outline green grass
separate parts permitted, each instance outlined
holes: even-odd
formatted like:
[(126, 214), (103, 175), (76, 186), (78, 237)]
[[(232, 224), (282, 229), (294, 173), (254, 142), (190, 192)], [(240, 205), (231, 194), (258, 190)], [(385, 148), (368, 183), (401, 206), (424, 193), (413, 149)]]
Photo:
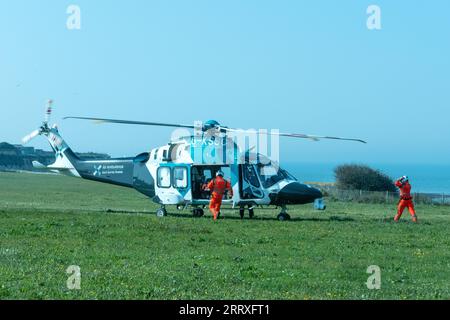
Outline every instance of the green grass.
[[(390, 205), (331, 202), (325, 212), (313, 211), (311, 205), (291, 207), (292, 222), (279, 222), (275, 220), (277, 210), (257, 210), (255, 220), (239, 220), (235, 211), (224, 211), (224, 219), (214, 223), (210, 217), (193, 219), (188, 211), (176, 212), (175, 208), (168, 209), (174, 214), (162, 219), (155, 216), (156, 205), (135, 191), (61, 176), (0, 173), (0, 299), (305, 299), (450, 299), (450, 207), (418, 205), (419, 225), (412, 224), (406, 211), (402, 223), (395, 224), (391, 221), (396, 209)], [(368, 290), (366, 284), (369, 275), (366, 271), (369, 265), (380, 265), (382, 279), (381, 290)], [(66, 268), (71, 265), (78, 265), (81, 269), (81, 290), (68, 290)]]

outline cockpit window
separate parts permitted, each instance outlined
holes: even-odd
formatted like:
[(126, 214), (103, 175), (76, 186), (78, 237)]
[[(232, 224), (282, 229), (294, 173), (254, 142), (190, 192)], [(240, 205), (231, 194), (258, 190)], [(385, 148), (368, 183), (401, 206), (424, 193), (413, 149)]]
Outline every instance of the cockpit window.
[(292, 175), (285, 170), (280, 168), (281, 167), (276, 166), (271, 163), (267, 164), (258, 164), (258, 172), (261, 179), (262, 183), (265, 188), (268, 188), (281, 181), (282, 180), (286, 179), (291, 180), (296, 180)]
[(257, 176), (253, 165), (246, 165), (244, 168), (244, 179), (253, 186), (257, 188), (261, 187)]

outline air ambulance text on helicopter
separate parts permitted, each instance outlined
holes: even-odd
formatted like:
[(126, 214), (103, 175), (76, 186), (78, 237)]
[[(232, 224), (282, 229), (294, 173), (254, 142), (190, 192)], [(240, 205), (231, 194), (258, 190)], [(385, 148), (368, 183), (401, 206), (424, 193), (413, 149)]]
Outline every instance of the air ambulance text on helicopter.
[[(41, 127), (22, 139), (25, 144), (39, 135), (46, 137), (55, 153), (56, 158), (54, 163), (48, 166), (35, 162), (34, 167), (90, 180), (132, 188), (145, 195), (161, 206), (156, 212), (159, 217), (167, 216), (166, 206), (173, 205), (180, 209), (191, 208), (194, 216), (199, 217), (204, 214), (204, 208), (210, 203), (210, 193), (203, 188), (220, 172), (231, 185), (232, 192), (224, 195), (223, 203), (239, 209), (239, 214), (243, 219), (246, 207), (251, 218), (254, 214), (254, 208), (260, 206), (279, 206), (281, 210), (277, 217), (281, 221), (290, 219), (286, 205), (316, 203), (320, 207), (322, 195), (320, 190), (299, 182), (278, 164), (278, 137), (300, 138), (313, 140), (328, 139), (353, 141), (366, 143), (362, 140), (327, 136), (320, 136), (292, 133), (282, 133), (277, 130), (243, 130), (230, 128), (220, 125), (217, 121), (197, 122), (193, 125), (83, 117), (66, 117), (65, 119), (89, 120), (103, 123), (168, 127), (177, 128), (169, 143), (133, 157), (104, 160), (84, 160), (79, 158), (69, 147), (62, 137), (56, 125), (49, 126), (49, 119), (52, 112), (52, 101), (49, 100), (44, 120)], [(271, 147), (267, 149), (267, 141), (270, 136)], [(195, 130), (193, 134), (188, 130)]]

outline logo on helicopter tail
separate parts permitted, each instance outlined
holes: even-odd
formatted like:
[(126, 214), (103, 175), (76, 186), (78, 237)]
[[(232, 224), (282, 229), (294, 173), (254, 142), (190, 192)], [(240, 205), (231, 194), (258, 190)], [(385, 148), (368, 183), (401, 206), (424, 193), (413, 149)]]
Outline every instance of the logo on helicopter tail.
[(98, 165), (94, 165), (94, 170), (93, 174), (94, 176), (111, 175), (123, 174), (124, 172), (124, 167), (123, 165), (109, 164), (100, 164)]
[(57, 135), (52, 132), (51, 132), (49, 137), (50, 141), (54, 146), (57, 149), (62, 149), (63, 145), (63, 139)]
[(102, 173), (102, 167), (104, 166), (100, 165), (94, 165), (94, 171), (93, 175), (96, 176), (100, 176)]

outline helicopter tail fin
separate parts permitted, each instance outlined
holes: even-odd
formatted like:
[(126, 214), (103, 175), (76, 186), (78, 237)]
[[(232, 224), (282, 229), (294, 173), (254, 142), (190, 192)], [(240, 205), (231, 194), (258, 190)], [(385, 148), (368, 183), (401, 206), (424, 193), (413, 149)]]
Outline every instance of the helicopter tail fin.
[(53, 100), (49, 98), (45, 109), (44, 120), (41, 126), (26, 136), (22, 140), (23, 144), (26, 144), (32, 140), (39, 136), (45, 136), (49, 142), (56, 155), (55, 162), (49, 166), (45, 166), (35, 161), (33, 165), (36, 169), (54, 171), (73, 176), (80, 177), (80, 174), (77, 172), (75, 164), (80, 160), (72, 150), (68, 146), (61, 136), (56, 125), (50, 126), (49, 123), (53, 110)]
[(71, 176), (77, 177), (81, 177), (81, 176), (77, 169), (77, 164), (81, 161), (77, 155), (72, 151), (64, 140), (61, 136), (56, 126), (53, 127), (42, 134), (46, 137), (55, 153), (55, 162), (43, 168), (42, 164), (37, 163), (33, 163), (34, 168), (43, 169)]

